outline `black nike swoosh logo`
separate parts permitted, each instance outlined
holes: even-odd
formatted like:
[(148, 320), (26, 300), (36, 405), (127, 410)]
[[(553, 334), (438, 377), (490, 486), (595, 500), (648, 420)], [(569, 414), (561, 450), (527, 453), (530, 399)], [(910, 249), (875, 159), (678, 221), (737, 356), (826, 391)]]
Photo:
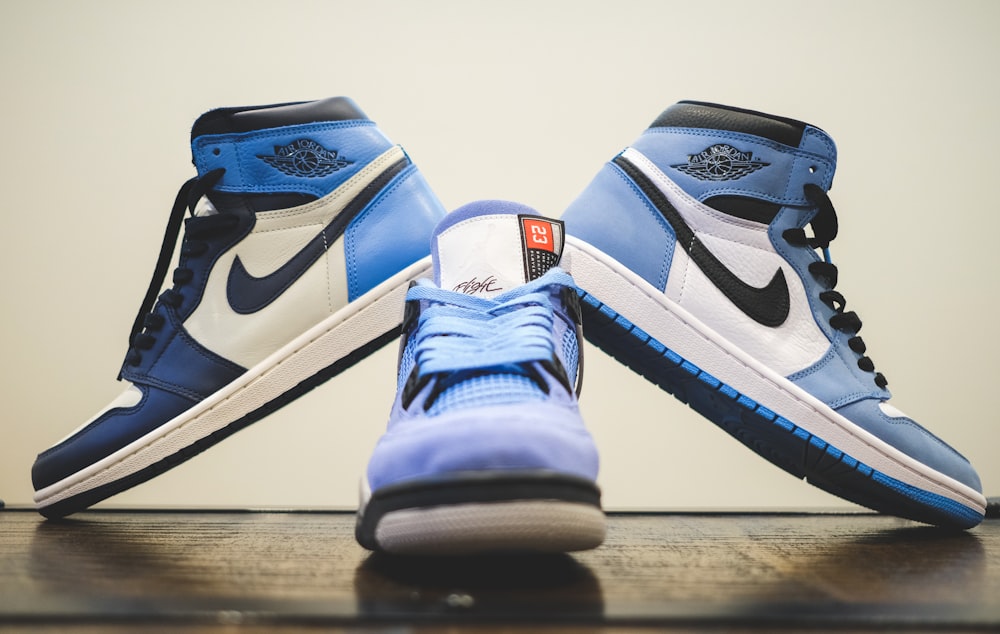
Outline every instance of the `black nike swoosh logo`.
[(789, 293), (783, 270), (779, 267), (767, 285), (759, 288), (747, 284), (722, 263), (699, 239), (680, 214), (659, 189), (638, 167), (620, 155), (612, 160), (640, 189), (664, 218), (674, 229), (678, 243), (718, 289), (738, 308), (749, 317), (760, 324), (771, 327), (780, 326), (787, 318), (790, 308)]
[(228, 302), (234, 311), (241, 314), (249, 314), (259, 311), (277, 299), (317, 261), (346, 229), (349, 223), (401, 172), (411, 163), (407, 158), (402, 158), (391, 165), (371, 182), (326, 226), (301, 249), (277, 269), (266, 276), (256, 277), (249, 273), (238, 256), (234, 260), (229, 273), (226, 290)]

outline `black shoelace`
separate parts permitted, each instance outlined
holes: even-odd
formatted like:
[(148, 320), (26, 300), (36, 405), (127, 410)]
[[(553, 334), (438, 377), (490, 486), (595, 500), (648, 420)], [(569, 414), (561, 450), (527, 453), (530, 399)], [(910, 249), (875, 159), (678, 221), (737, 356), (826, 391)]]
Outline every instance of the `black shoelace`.
[(865, 372), (875, 372), (874, 380), (877, 386), (884, 389), (888, 383), (884, 375), (875, 371), (873, 361), (866, 354), (866, 346), (861, 337), (857, 335), (863, 324), (855, 311), (845, 311), (846, 300), (842, 294), (832, 289), (837, 285), (838, 269), (831, 261), (828, 244), (837, 236), (838, 224), (836, 213), (831, 201), (823, 189), (809, 183), (805, 187), (806, 198), (819, 210), (809, 223), (814, 235), (809, 237), (802, 228), (789, 229), (783, 232), (782, 237), (792, 245), (823, 250), (824, 261), (814, 262), (809, 265), (808, 270), (821, 283), (825, 281), (826, 288), (818, 294), (821, 301), (836, 312), (829, 321), (831, 327), (841, 332), (852, 335), (847, 342), (850, 349), (860, 356), (856, 365)]
[[(220, 168), (189, 180), (182, 185), (175, 200), (168, 222), (156, 265), (147, 291), (132, 326), (129, 338), (129, 348), (123, 365), (137, 366), (142, 360), (142, 351), (152, 348), (156, 339), (155, 333), (164, 326), (164, 318), (156, 312), (157, 300), (168, 306), (179, 307), (182, 300), (178, 287), (191, 281), (194, 272), (185, 264), (192, 258), (196, 258), (208, 249), (205, 239), (231, 229), (237, 224), (238, 220), (234, 215), (222, 214), (200, 217), (193, 217), (194, 208), (199, 201), (219, 180), (226, 170)], [(181, 263), (173, 272), (173, 287), (157, 295), (162, 286), (176, 246), (182, 224), (185, 224), (185, 235), (181, 250)], [(193, 215), (184, 222), (185, 211), (189, 211)]]

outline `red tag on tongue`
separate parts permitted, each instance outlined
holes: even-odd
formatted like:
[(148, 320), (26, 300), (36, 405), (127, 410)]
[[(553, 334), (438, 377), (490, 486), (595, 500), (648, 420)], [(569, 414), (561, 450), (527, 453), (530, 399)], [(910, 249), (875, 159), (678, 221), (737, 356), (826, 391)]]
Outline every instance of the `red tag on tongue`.
[(545, 219), (536, 216), (518, 215), (521, 230), (526, 280), (531, 281), (540, 277), (559, 262), (563, 248), (564, 234), (562, 221)]
[(551, 222), (528, 217), (521, 217), (523, 235), (525, 240), (526, 248), (531, 249), (539, 249), (551, 252), (555, 251), (553, 240), (553, 230)]

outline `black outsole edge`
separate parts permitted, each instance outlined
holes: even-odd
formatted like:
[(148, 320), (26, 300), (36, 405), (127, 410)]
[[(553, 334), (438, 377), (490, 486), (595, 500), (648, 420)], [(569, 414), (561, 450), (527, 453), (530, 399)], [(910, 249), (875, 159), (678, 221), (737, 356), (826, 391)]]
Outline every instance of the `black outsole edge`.
[(285, 392), (269, 402), (198, 441), (163, 459), (123, 478), (38, 509), (39, 513), (49, 519), (58, 519), (85, 509), (114, 495), (151, 479), (186, 461), (310, 391), (373, 353), (398, 337), (401, 329), (397, 327), (371, 341)]
[(592, 481), (579, 477), (542, 470), (526, 471), (504, 471), (458, 472), (438, 478), (407, 482), (386, 486), (375, 492), (362, 511), (358, 513), (355, 531), (357, 541), (368, 550), (380, 550), (375, 538), (375, 533), (381, 519), (389, 513), (400, 510), (470, 504), (483, 504), (535, 500), (546, 500), (576, 503), (601, 509), (601, 491)]
[(988, 501), (986, 513), (986, 518), (991, 519), (1000, 519), (1000, 496), (992, 497), (987, 498)]

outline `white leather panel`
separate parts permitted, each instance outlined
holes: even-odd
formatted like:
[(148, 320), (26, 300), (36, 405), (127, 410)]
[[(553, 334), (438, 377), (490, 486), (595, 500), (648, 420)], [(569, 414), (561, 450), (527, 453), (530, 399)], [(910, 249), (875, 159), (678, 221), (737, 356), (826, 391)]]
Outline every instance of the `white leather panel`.
[(186, 330), (203, 346), (244, 367), (251, 367), (281, 346), (346, 305), (348, 298), (343, 235), (330, 245), (323, 256), (271, 304), (252, 314), (239, 314), (230, 307), (226, 294), (228, 275), (237, 255), (248, 272), (257, 277), (267, 275), (277, 269), (322, 231), (346, 206), (366, 186), (391, 164), (404, 157), (403, 151), (397, 146), (386, 151), (340, 187), (319, 200), (294, 208), (259, 213), (252, 233), (219, 258), (209, 276), (201, 303), (185, 323)]
[(766, 225), (721, 214), (688, 195), (648, 159), (636, 150), (629, 148), (622, 154), (640, 169), (668, 199), (699, 239), (714, 256), (748, 285), (764, 287), (781, 267), (789, 290), (790, 309), (787, 319), (778, 327), (764, 326), (749, 318), (716, 287), (678, 244), (674, 252), (665, 292), (667, 297), (683, 307), (707, 326), (782, 376), (787, 376), (813, 364), (827, 352), (830, 343), (815, 321), (800, 278), (771, 245)]

